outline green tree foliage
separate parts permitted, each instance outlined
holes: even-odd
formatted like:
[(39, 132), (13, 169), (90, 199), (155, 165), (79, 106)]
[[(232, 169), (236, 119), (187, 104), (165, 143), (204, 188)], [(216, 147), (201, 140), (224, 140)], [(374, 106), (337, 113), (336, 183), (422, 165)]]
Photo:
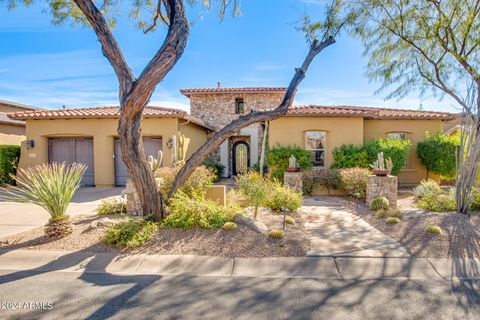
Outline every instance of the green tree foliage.
[(378, 153), (383, 152), (384, 154), (384, 158), (386, 159), (390, 158), (392, 160), (393, 164), (392, 174), (397, 176), (400, 171), (405, 165), (407, 161), (411, 144), (410, 140), (404, 140), (393, 138), (380, 138), (380, 139), (369, 141), (365, 146), (368, 155), (369, 163), (373, 163), (378, 157)]
[(439, 133), (435, 135), (430, 135), (427, 131), (426, 136), (426, 140), (417, 144), (417, 153), (420, 160), (427, 170), (427, 180), (428, 178), (428, 173), (431, 172), (436, 173), (446, 180), (453, 180), (456, 173), (456, 153), (460, 145), (460, 136), (449, 136), (442, 133)]
[(331, 166), (332, 169), (346, 168), (361, 167), (368, 167), (370, 163), (368, 158), (368, 154), (366, 149), (362, 145), (345, 144), (333, 150), (333, 155), (334, 161)]
[(292, 155), (296, 158), (298, 167), (299, 166), (303, 171), (312, 167), (312, 157), (310, 152), (297, 146), (289, 146), (285, 147), (281, 146), (276, 146), (271, 149), (268, 154), (268, 162), (272, 178), (277, 179), (283, 182), (283, 176), (284, 172), (288, 169), (289, 163), (289, 159)]
[(381, 139), (372, 140), (364, 145), (342, 145), (341, 147), (334, 149), (333, 154), (334, 161), (331, 168), (367, 168), (377, 159), (378, 153), (383, 152), (385, 159), (391, 158), (393, 165), (392, 174), (396, 176), (404, 166), (408, 158), (409, 151), (411, 146), (411, 142), (407, 140), (403, 140), (392, 138), (379, 138)]
[(253, 171), (244, 175), (240, 175), (235, 179), (239, 189), (249, 203), (253, 204), (254, 208), (254, 219), (256, 219), (259, 207), (265, 202), (267, 195), (267, 191), (270, 187), (265, 179), (257, 172)]
[(15, 182), (11, 175), (15, 175), (20, 155), (20, 147), (15, 145), (0, 145), (0, 186), (4, 184), (12, 184)]

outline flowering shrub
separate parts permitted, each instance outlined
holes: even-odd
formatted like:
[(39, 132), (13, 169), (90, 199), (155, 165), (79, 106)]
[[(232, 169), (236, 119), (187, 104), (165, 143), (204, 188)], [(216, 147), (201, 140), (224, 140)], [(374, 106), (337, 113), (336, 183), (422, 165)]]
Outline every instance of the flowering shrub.
[[(181, 191), (190, 197), (204, 197), (206, 193), (208, 188), (212, 186), (214, 181), (216, 177), (214, 173), (209, 169), (203, 166), (198, 166), (192, 174), (178, 190)], [(181, 165), (177, 165), (173, 167), (163, 167), (159, 169), (155, 172), (155, 176), (161, 179), (160, 186), (160, 190), (165, 199), (173, 183), (175, 177), (178, 173), (181, 168)]]
[(367, 179), (368, 175), (370, 175), (370, 170), (365, 168), (349, 168), (345, 169), (342, 169), (338, 172), (340, 173), (341, 189), (343, 190), (353, 197), (360, 199), (365, 199), (366, 195), (366, 191)]

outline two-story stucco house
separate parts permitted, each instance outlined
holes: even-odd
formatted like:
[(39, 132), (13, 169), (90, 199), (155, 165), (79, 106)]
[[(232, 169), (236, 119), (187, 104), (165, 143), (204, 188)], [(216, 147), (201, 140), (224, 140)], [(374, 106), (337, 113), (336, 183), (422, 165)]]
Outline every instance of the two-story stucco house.
[[(286, 115), (271, 121), (267, 135), (269, 146), (282, 145), (297, 145), (312, 152), (312, 163), (315, 168), (327, 168), (333, 163), (332, 151), (343, 144), (362, 144), (372, 139), (383, 137), (392, 137), (411, 140), (413, 147), (406, 165), (399, 175), (400, 184), (415, 184), (425, 177), (425, 169), (416, 156), (416, 144), (425, 139), (425, 132), (436, 133), (442, 131), (442, 123), (456, 119), (454, 114), (442, 112), (347, 106), (300, 106), (291, 108)], [(119, 153), (117, 128), (119, 107), (58, 110), (38, 110), (19, 112), (9, 116), (13, 120), (26, 121), (26, 139), (33, 141), (34, 147), (29, 148), (23, 143), (20, 167), (53, 161), (82, 162), (87, 163), (89, 168), (83, 185), (109, 186), (125, 184), (127, 174)], [(180, 92), (190, 99), (190, 114), (180, 110), (155, 107), (146, 107), (142, 126), (146, 154), (155, 154), (159, 149), (164, 151), (164, 165), (169, 166), (175, 157), (174, 141), (183, 136), (185, 142), (182, 148), (183, 155), (186, 159), (207, 140), (209, 134), (248, 112), (272, 109), (280, 104), (286, 89), (273, 87), (237, 88), (220, 88), (185, 89)], [(264, 133), (264, 124), (255, 124), (241, 130), (222, 144), (220, 148), (214, 153), (214, 157), (226, 167), (225, 176), (237, 175), (258, 162)]]

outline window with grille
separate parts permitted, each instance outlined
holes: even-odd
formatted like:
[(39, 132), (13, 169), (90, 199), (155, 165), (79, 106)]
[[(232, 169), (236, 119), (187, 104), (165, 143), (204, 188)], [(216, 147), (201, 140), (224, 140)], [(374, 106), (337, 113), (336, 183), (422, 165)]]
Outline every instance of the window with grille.
[(243, 98), (236, 98), (235, 101), (235, 113), (238, 114), (244, 114), (245, 105), (244, 100)]
[(325, 163), (326, 141), (326, 133), (323, 131), (307, 131), (305, 134), (305, 149), (311, 152), (312, 158), (312, 163), (313, 167), (325, 167)]

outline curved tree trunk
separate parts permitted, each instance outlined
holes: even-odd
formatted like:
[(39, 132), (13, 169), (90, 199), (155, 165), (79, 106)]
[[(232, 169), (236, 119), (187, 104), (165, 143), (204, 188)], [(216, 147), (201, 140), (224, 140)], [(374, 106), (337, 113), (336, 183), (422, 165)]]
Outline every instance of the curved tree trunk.
[(250, 125), (256, 123), (275, 119), (286, 114), (289, 108), (293, 103), (297, 88), (304, 78), (305, 74), (314, 58), (324, 49), (335, 43), (334, 37), (330, 37), (323, 42), (315, 41), (313, 42), (307, 55), (301, 67), (297, 69), (291, 81), (281, 104), (276, 108), (270, 111), (254, 112), (240, 117), (213, 134), (186, 162), (177, 175), (168, 194), (169, 198), (173, 195), (192, 173), (202, 162), (205, 158), (217, 148), (228, 138), (236, 134), (237, 131)]
[(161, 193), (157, 191), (157, 187), (154, 176), (149, 167), (143, 148), (141, 128), (143, 110), (148, 103), (157, 85), (168, 73), (174, 66), (183, 53), (186, 45), (189, 33), (188, 23), (182, 0), (158, 0), (158, 7), (164, 6), (168, 16), (168, 32), (162, 45), (137, 79), (136, 79), (128, 65), (117, 42), (103, 16), (92, 0), (73, 0), (85, 16), (95, 32), (102, 47), (102, 52), (112, 66), (117, 76), (120, 86), (119, 98), (120, 102), (120, 113), (118, 129), (123, 159), (138, 195), (144, 215), (152, 215), (155, 220), (161, 220), (164, 216), (163, 200)]

